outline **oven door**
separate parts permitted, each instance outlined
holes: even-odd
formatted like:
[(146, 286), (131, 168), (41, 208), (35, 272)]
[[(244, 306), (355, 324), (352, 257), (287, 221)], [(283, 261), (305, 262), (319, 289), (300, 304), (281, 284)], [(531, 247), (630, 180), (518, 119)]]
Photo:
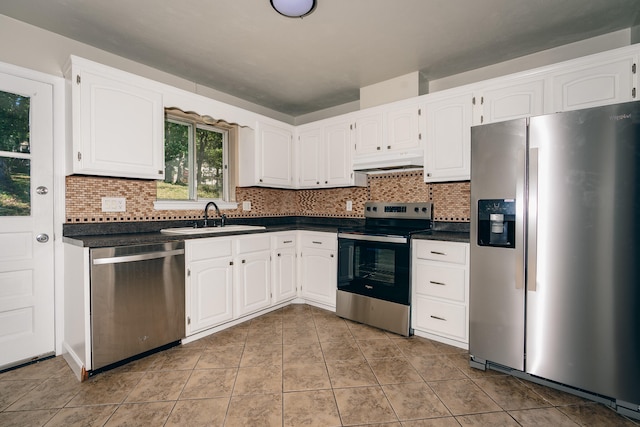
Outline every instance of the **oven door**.
[(380, 236), (359, 234), (339, 233), (338, 238), (338, 290), (348, 292), (405, 305), (410, 305), (410, 285), (409, 276), (410, 254), (410, 246), (406, 237), (400, 236)]

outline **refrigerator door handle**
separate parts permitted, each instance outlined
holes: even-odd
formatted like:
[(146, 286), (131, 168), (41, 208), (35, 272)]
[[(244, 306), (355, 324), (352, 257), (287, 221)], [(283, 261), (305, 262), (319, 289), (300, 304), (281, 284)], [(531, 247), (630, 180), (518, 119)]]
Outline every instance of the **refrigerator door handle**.
[(529, 148), (529, 174), (528, 197), (528, 219), (526, 227), (528, 232), (527, 249), (527, 290), (534, 292), (537, 290), (537, 242), (538, 238), (537, 234), (538, 202), (538, 198), (539, 148)]

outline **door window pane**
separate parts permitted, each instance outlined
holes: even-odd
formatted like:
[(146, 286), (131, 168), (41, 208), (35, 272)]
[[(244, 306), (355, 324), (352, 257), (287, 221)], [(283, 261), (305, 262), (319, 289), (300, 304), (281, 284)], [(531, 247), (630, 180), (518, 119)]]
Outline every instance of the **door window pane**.
[(30, 159), (18, 159), (14, 158), (0, 157), (0, 216), (30, 216)]
[(29, 135), (30, 127), (30, 98), (19, 95), (0, 91), (0, 216), (29, 216), (31, 212), (30, 193), (30, 139)]
[(14, 94), (0, 91), (0, 151), (23, 153), (30, 153), (29, 132), (29, 118), (30, 98)]

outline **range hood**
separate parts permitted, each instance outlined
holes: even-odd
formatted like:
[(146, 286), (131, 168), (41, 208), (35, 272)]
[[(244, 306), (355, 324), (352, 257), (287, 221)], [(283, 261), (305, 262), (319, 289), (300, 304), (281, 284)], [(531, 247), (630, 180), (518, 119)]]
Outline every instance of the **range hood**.
[(417, 168), (422, 169), (424, 165), (424, 155), (422, 151), (416, 151), (412, 152), (363, 156), (354, 157), (353, 169), (356, 171), (368, 172), (394, 170), (409, 169), (413, 169)]

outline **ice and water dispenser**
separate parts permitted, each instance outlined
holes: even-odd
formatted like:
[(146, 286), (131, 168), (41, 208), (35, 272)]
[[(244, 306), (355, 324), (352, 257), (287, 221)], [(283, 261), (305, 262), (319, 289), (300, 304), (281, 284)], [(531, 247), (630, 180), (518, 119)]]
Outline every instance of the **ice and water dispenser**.
[(478, 213), (477, 244), (480, 246), (488, 246), (510, 248), (515, 248), (516, 199), (485, 199), (478, 201)]

